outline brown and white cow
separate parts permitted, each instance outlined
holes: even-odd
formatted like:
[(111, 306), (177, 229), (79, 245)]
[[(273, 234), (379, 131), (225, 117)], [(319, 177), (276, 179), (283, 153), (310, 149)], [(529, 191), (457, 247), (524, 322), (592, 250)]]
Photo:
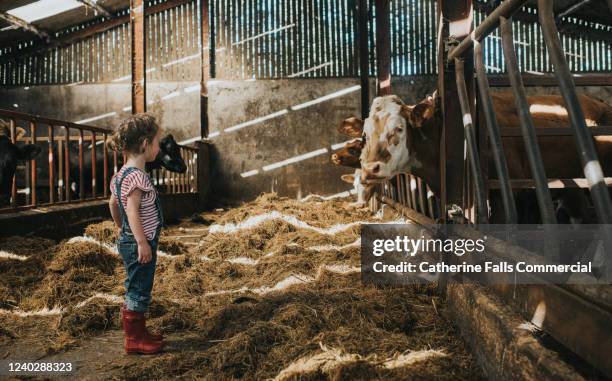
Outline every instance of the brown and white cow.
[[(396, 95), (375, 98), (369, 117), (363, 122), (353, 119), (346, 119), (345, 124), (363, 123), (366, 142), (362, 150), (360, 161), (362, 166), (361, 181), (364, 185), (371, 185), (383, 181), (403, 172), (411, 173), (422, 178), (427, 182), (434, 193), (439, 194), (439, 149), (441, 125), (435, 94), (414, 105), (405, 105)], [(573, 137), (543, 136), (538, 138), (547, 174), (551, 178), (583, 177), (580, 161), (576, 151)], [(537, 127), (548, 128), (569, 127), (568, 115), (561, 97), (556, 95), (528, 96), (531, 115)], [(522, 137), (503, 139), (510, 177), (517, 179), (526, 179), (531, 177)], [(612, 107), (603, 102), (581, 94), (579, 98), (588, 126), (612, 124)], [(508, 93), (494, 93), (492, 98), (498, 121), (500, 126), (519, 128), (519, 121), (512, 94)], [(595, 136), (595, 142), (605, 175), (612, 175), (612, 137), (604, 136)]]

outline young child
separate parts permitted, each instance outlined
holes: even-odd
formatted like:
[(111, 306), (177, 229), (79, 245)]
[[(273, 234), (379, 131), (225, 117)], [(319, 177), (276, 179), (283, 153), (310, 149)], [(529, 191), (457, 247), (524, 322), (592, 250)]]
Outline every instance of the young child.
[(125, 152), (127, 159), (123, 166), (112, 178), (110, 186), (112, 194), (109, 201), (109, 205), (112, 217), (120, 232), (117, 247), (123, 259), (127, 277), (124, 283), (126, 288), (125, 301), (121, 311), (124, 334), (124, 348), (126, 353), (154, 354), (160, 352), (163, 346), (163, 336), (149, 332), (146, 327), (145, 313), (150, 305), (157, 256), (156, 251), (163, 220), (159, 197), (150, 177), (145, 171), (145, 163), (154, 160), (160, 148), (161, 129), (152, 116), (145, 114), (135, 114), (125, 119), (120, 125), (111, 138), (110, 144), (115, 150)]

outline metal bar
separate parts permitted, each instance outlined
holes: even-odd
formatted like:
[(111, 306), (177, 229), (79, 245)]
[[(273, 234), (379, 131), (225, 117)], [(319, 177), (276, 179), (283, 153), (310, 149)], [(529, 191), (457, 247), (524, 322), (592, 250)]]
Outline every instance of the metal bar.
[(390, 31), (389, 0), (376, 0), (376, 17), (375, 21), (376, 25), (376, 40), (377, 74), (377, 92), (379, 96), (387, 95), (391, 95), (391, 81), (390, 58)]
[(547, 180), (539, 147), (532, 119), (530, 113), (529, 106), (517, 63), (513, 42), (512, 21), (501, 16), (500, 21), (500, 26), (502, 38), (503, 50), (511, 86), (515, 101), (529, 163), (532, 175), (536, 183), (536, 194), (543, 224), (555, 224), (556, 220), (551, 197), (550, 192), (547, 186)]
[[(10, 203), (12, 207), (15, 207), (16, 205), (17, 190), (16, 183), (16, 172), (13, 176), (12, 180), (11, 195), (11, 199)], [(14, 119), (10, 119), (10, 130), (11, 140), (13, 144), (16, 144), (17, 140), (16, 133), (16, 123)]]
[(71, 195), (70, 190), (71, 192), (70, 181), (70, 162), (69, 158), (70, 142), (70, 131), (69, 133), (70, 128), (68, 126), (64, 126), (65, 130), (65, 139), (64, 160), (65, 168), (64, 172), (65, 178), (64, 184), (65, 190), (65, 200), (69, 203), (71, 200)]
[(417, 177), (417, 183), (418, 195), (420, 212), (424, 215), (427, 215), (426, 207), (425, 194), (426, 193), (425, 184), (420, 177)]
[(82, 201), (85, 197), (84, 184), (84, 162), (83, 139), (83, 130), (79, 129), (78, 153), (79, 176), (79, 197)]
[(475, 42), (474, 46), (477, 80), (481, 101), (481, 108), (483, 111), (489, 136), (494, 162), (499, 180), (502, 186), (501, 191), (502, 200), (505, 214), (505, 220), (507, 224), (515, 224), (518, 220), (515, 201), (509, 181), (509, 177), (506, 159), (501, 139), (499, 127), (493, 106), (487, 77), (484, 65), (484, 58), (482, 50), (482, 46), (480, 42)]
[(452, 63), (456, 57), (457, 58), (463, 55), (472, 45), (474, 40), (479, 41), (493, 31), (497, 27), (500, 22), (501, 17), (510, 17), (523, 6), (526, 0), (505, 0), (502, 4), (497, 7), (493, 12), (482, 21), (474, 31), (463, 39), (456, 48), (451, 51), (448, 55), (447, 62)]
[(0, 109), (0, 115), (9, 118), (16, 119), (43, 124), (56, 125), (67, 126), (71, 128), (83, 128), (84, 130), (100, 132), (101, 133), (111, 133), (114, 131), (112, 129), (92, 126), (64, 121), (56, 119), (48, 118), (30, 114), (18, 112), (10, 110)]
[(358, 14), (357, 21), (358, 33), (359, 67), (361, 91), (360, 90), (361, 98), (361, 111), (363, 119), (367, 118), (369, 111), (369, 83), (368, 76), (369, 72), (368, 45), (368, 38), (367, 29), (368, 23), (367, 0), (357, 0), (356, 3), (358, 7)]
[(131, 33), (132, 77), (131, 95), (132, 99), (132, 112), (133, 114), (146, 112), (146, 59), (145, 55), (146, 49), (145, 19), (144, 14), (145, 4), (145, 0), (130, 0), (130, 19)]
[(588, 180), (592, 198), (600, 223), (605, 224), (612, 224), (612, 203), (609, 192), (603, 180), (603, 172), (598, 158), (593, 140), (586, 126), (583, 112), (580, 106), (570, 72), (561, 47), (554, 19), (552, 0), (538, 0), (538, 13), (548, 52), (553, 65), (559, 84), (560, 91), (564, 99), (571, 122), (570, 124), (576, 138), (577, 146), (585, 175)]
[(92, 198), (96, 198), (97, 189), (96, 178), (97, 173), (96, 150), (96, 137), (95, 132), (92, 132), (91, 141), (91, 163), (92, 185)]
[(409, 182), (410, 195), (412, 207), (416, 212), (418, 209), (415, 190), (416, 190), (416, 180), (414, 176), (413, 175), (409, 175), (410, 184)]
[(103, 183), (103, 193), (104, 197), (108, 197), (109, 184), (108, 183), (108, 177), (109, 173), (108, 168), (108, 149), (107, 142), (108, 136), (107, 134), (103, 134), (103, 178), (104, 176)]
[(54, 151), (53, 147), (54, 141), (54, 128), (51, 124), (48, 127), (48, 154), (49, 176), (49, 201), (52, 205), (55, 201), (54, 186), (55, 179), (54, 168)]
[[(37, 194), (36, 190), (37, 184), (37, 176), (36, 165), (37, 161), (34, 157), (30, 162), (31, 180), (30, 186), (31, 202), (33, 206), (37, 205)], [(36, 144), (36, 126), (37, 126), (35, 122), (30, 122), (31, 144)]]
[(59, 202), (63, 201), (64, 195), (63, 189), (64, 181), (64, 167), (63, 140), (57, 139), (58, 143), (58, 155), (57, 153), (58, 161), (58, 185), (57, 183), (58, 189), (58, 200)]

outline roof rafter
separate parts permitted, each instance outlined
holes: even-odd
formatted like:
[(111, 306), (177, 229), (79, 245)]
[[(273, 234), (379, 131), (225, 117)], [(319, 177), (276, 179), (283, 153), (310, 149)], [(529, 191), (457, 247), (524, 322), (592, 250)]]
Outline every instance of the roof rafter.
[(97, 5), (97, 1), (91, 0), (75, 0), (77, 1), (85, 6), (90, 9), (91, 9), (107, 18), (111, 18), (112, 16), (110, 12), (103, 7), (98, 4)]
[(46, 32), (31, 24), (22, 19), (12, 15), (6, 12), (0, 11), (0, 19), (4, 20), (10, 24), (29, 32), (33, 33), (42, 39), (48, 42), (51, 40), (51, 36)]

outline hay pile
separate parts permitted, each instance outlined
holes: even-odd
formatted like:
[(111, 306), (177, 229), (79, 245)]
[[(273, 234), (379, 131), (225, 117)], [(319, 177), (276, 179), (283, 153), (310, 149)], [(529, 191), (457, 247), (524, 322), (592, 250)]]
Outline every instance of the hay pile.
[[(154, 289), (154, 300), (149, 313), (151, 326), (170, 336), (169, 351), (159, 356), (135, 360), (127, 365), (118, 359), (119, 379), (171, 379), (176, 377), (215, 380), (244, 379), (310, 380), (413, 379), (470, 380), (483, 378), (473, 359), (444, 313), (444, 301), (436, 295), (434, 286), (389, 287), (363, 286), (359, 280), (359, 224), (331, 230), (340, 224), (376, 220), (368, 211), (347, 208), (348, 200), (301, 202), (266, 193), (253, 202), (222, 213), (203, 213), (202, 218), (213, 223), (211, 233), (203, 232), (197, 246), (176, 245), (171, 257), (159, 257)], [(0, 343), (24, 341), (29, 325), (36, 319), (56, 335), (49, 343), (49, 351), (78, 351), (80, 340), (120, 327), (119, 308), (123, 293), (123, 270), (119, 257), (94, 241), (81, 240), (70, 243), (65, 241), (53, 247), (40, 263), (36, 285), (22, 289), (16, 302), (21, 310), (60, 308), (54, 316), (20, 317), (0, 313)], [(89, 226), (84, 234), (104, 244), (112, 244), (116, 238), (116, 230), (110, 221)], [(240, 229), (228, 228), (273, 211), (298, 218), (300, 223), (282, 218), (264, 220)], [(169, 236), (195, 223), (188, 221), (169, 229)], [(3, 284), (12, 293), (13, 284)], [(20, 268), (16, 260), (9, 265)]]

